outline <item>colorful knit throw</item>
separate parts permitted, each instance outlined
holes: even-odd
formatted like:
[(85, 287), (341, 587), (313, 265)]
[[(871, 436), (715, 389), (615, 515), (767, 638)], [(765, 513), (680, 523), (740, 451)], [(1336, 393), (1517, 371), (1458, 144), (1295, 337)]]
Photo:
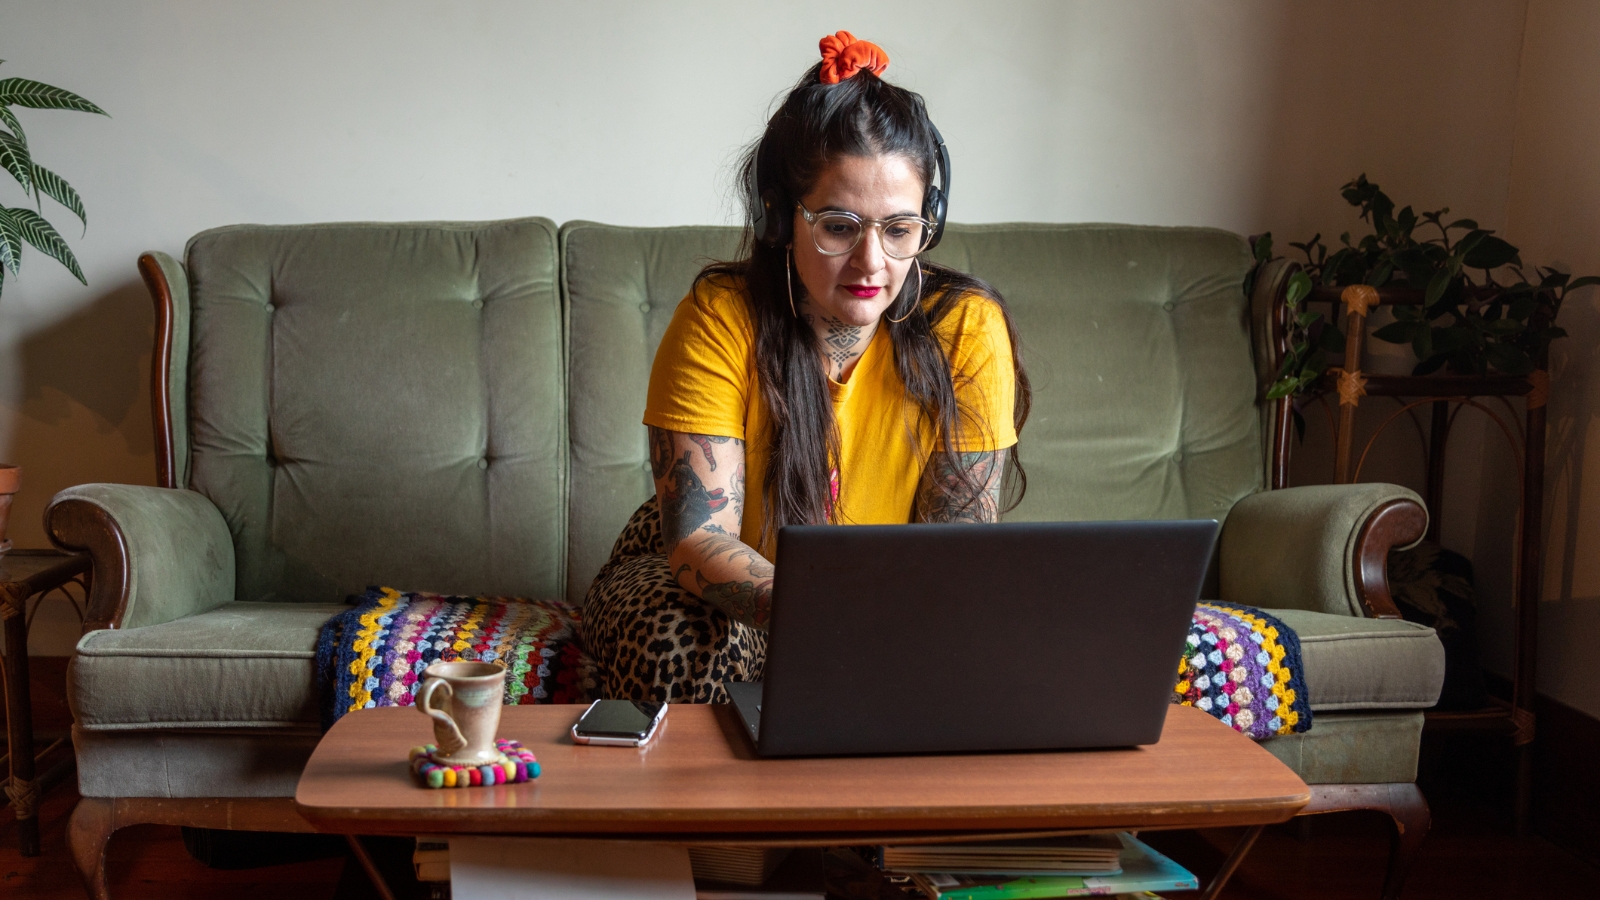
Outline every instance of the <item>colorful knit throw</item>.
[(1282, 622), (1259, 609), (1207, 602), (1197, 605), (1187, 639), (1186, 657), (1180, 661), (1173, 702), (1202, 709), (1236, 730), (1256, 740), (1306, 731), (1312, 726), (1312, 715), (1303, 676), (1298, 635)]
[(349, 711), (365, 708), (412, 705), (423, 671), (434, 662), (463, 660), (502, 661), (509, 668), (505, 704), (586, 703), (597, 693), (595, 669), (576, 641), (582, 613), (563, 602), (495, 597), (460, 597), (418, 592), (403, 593), (389, 588), (373, 588), (352, 600), (355, 605), (323, 625), (316, 651), (324, 728)]
[[(503, 660), (509, 669), (505, 704), (586, 703), (599, 695), (599, 672), (577, 641), (582, 612), (562, 602), (495, 597), (463, 597), (375, 588), (351, 600), (356, 605), (324, 624), (316, 653), (325, 729), (349, 710), (413, 704), (423, 670), (435, 661)], [(1297, 634), (1281, 621), (1256, 608), (1208, 602), (1196, 606), (1172, 701), (1202, 709), (1241, 733), (1258, 740), (1310, 730), (1312, 720)]]

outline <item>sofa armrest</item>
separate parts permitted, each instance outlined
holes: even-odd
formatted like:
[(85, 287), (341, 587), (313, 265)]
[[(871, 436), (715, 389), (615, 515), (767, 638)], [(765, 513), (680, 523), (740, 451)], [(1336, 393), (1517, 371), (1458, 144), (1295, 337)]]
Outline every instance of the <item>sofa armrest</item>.
[(116, 484), (85, 484), (56, 493), (46, 512), (46, 530), (53, 543), (66, 550), (91, 554), (91, 584), (84, 624), (84, 632), (106, 628), (129, 628), (168, 622), (209, 610), (235, 599), (235, 558), (231, 534), (222, 514), (209, 499), (194, 491)]
[(1420, 498), (1413, 491), (1391, 484), (1351, 484), (1296, 487), (1257, 493), (1238, 502), (1229, 514), (1220, 537), (1220, 594), (1223, 601), (1267, 608), (1292, 609), (1377, 618), (1400, 618), (1387, 581), (1387, 558), (1391, 548), (1412, 546), (1425, 536), (1429, 516)]

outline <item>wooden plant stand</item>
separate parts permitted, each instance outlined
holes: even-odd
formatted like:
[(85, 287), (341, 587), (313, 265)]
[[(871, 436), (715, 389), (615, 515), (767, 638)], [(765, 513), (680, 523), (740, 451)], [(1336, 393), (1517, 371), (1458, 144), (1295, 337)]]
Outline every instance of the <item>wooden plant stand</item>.
[[(1469, 733), (1504, 736), (1517, 751), (1514, 818), (1518, 834), (1527, 834), (1531, 822), (1532, 746), (1535, 734), (1536, 648), (1542, 569), (1542, 523), (1546, 426), (1549, 379), (1546, 358), (1536, 360), (1536, 370), (1526, 376), (1371, 375), (1361, 372), (1366, 315), (1376, 305), (1420, 305), (1421, 291), (1363, 286), (1343, 288), (1315, 287), (1307, 301), (1344, 309), (1346, 343), (1344, 368), (1327, 371), (1316, 385), (1319, 399), (1337, 398), (1338, 412), (1334, 425), (1336, 483), (1356, 483), (1378, 436), (1404, 416), (1414, 424), (1427, 452), (1425, 497), (1430, 517), (1426, 538), (1437, 541), (1441, 527), (1447, 447), (1455, 417), (1466, 407), (1477, 409), (1498, 427), (1521, 471), (1521, 497), (1514, 565), (1514, 658), (1510, 700), (1492, 697), (1489, 705), (1479, 710), (1426, 712), (1426, 731), (1434, 733)], [(1356, 407), (1370, 397), (1389, 397), (1397, 407), (1355, 453), (1353, 426)], [(1431, 426), (1425, 433), (1417, 410), (1427, 408)], [(1525, 397), (1520, 417), (1512, 398)]]

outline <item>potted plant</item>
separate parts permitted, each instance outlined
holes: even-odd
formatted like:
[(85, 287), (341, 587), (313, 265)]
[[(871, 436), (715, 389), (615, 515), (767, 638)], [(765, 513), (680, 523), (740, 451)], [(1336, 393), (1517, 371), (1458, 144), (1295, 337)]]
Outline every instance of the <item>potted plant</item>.
[[(1596, 275), (1577, 278), (1551, 267), (1534, 267), (1530, 281), (1517, 248), (1469, 218), (1445, 222), (1449, 208), (1417, 214), (1410, 205), (1396, 213), (1394, 202), (1363, 174), (1341, 187), (1341, 193), (1373, 231), (1353, 242), (1348, 231), (1340, 236), (1340, 247), (1331, 251), (1318, 234), (1304, 243), (1290, 243), (1306, 257), (1301, 269), (1291, 277), (1286, 298), (1290, 311), (1290, 349), (1267, 396), (1271, 399), (1308, 394), (1327, 367), (1327, 354), (1343, 352), (1346, 340), (1336, 322), (1304, 307), (1316, 287), (1334, 289), (1365, 283), (1400, 301), (1393, 305), (1394, 320), (1374, 331), (1373, 339), (1411, 346), (1417, 360), (1411, 374), (1528, 375), (1543, 358), (1550, 342), (1567, 334), (1554, 323), (1567, 292), (1600, 282)], [(1270, 232), (1256, 239), (1253, 250), (1259, 263), (1274, 259)]]
[[(0, 291), (8, 272), (13, 278), (19, 274), (24, 243), (57, 260), (82, 283), (88, 283), (66, 241), (42, 214), (44, 197), (48, 197), (77, 217), (86, 229), (86, 213), (80, 197), (64, 179), (34, 161), (25, 132), (13, 108), (72, 110), (106, 115), (99, 107), (77, 94), (32, 80), (12, 77), (0, 80), (0, 164), (20, 186), (25, 199), (33, 200), (35, 209), (0, 204)], [(11, 547), (7, 534), (12, 498), (20, 486), (20, 467), (0, 464), (0, 554)]]

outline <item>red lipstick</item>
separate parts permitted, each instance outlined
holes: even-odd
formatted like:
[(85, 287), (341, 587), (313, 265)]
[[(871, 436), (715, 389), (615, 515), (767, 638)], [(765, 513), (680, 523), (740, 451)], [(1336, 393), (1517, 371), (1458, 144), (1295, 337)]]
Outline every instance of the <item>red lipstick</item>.
[(881, 289), (880, 287), (867, 285), (844, 285), (845, 290), (857, 297), (865, 299), (873, 297), (877, 295)]

